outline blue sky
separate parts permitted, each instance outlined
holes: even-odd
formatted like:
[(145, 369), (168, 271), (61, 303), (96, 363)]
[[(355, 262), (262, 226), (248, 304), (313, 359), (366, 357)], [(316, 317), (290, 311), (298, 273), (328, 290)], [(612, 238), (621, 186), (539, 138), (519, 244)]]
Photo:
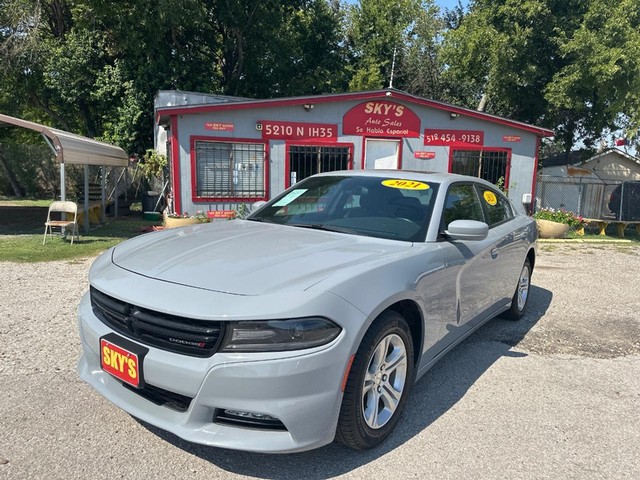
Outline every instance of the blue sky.
[[(435, 0), (435, 2), (443, 11), (445, 8), (450, 9), (454, 8), (457, 4), (459, 0)], [(467, 4), (468, 6), (468, 0), (462, 0), (462, 5), (466, 7)]]

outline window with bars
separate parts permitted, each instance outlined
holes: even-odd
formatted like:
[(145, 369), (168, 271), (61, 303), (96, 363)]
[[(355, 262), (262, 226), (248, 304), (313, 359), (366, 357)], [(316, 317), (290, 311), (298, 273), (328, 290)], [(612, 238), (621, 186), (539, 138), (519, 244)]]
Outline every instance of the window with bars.
[(503, 150), (484, 150), (453, 150), (452, 173), (461, 174), (481, 178), (490, 182), (490, 183), (497, 184), (500, 178), (506, 179), (506, 175), (508, 162), (508, 152)]
[(195, 196), (205, 198), (241, 198), (254, 199), (267, 197), (264, 184), (266, 163), (265, 145), (261, 143), (237, 143), (206, 141), (195, 141), (195, 163), (196, 187)]
[(307, 177), (317, 173), (340, 170), (345, 170), (349, 168), (350, 156), (348, 147), (330, 146), (292, 145), (289, 149), (290, 185)]

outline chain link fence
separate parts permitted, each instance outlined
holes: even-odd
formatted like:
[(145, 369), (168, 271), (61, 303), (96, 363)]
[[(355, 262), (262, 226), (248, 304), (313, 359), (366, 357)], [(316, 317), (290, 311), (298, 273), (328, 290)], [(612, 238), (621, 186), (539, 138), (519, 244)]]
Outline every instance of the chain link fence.
[(609, 207), (611, 197), (613, 192), (622, 183), (618, 182), (606, 182), (600, 179), (579, 177), (561, 177), (545, 175), (538, 176), (536, 192), (536, 206), (538, 210), (544, 208), (564, 209), (573, 212), (586, 218), (601, 219), (615, 219), (620, 212), (614, 212)]

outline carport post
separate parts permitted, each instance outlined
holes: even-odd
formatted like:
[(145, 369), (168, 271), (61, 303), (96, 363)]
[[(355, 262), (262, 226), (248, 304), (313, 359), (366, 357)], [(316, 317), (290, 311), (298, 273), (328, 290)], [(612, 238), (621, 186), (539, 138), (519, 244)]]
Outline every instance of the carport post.
[[(119, 177), (117, 174), (117, 170), (116, 168), (116, 172), (113, 176), (115, 182), (114, 189), (114, 218), (118, 218), (118, 211), (119, 207), (118, 200), (119, 193), (118, 192)], [(115, 168), (116, 167), (112, 167), (112, 172)]]
[(90, 228), (89, 215), (89, 165), (84, 163), (84, 219), (83, 226), (85, 233), (88, 233)]
[(65, 177), (65, 165), (63, 161), (61, 161), (60, 164), (60, 195), (61, 201), (66, 201)]
[(105, 224), (106, 220), (106, 185), (105, 170), (106, 170), (104, 165), (100, 166), (101, 176), (101, 199), (100, 222)]
[[(62, 160), (60, 163), (60, 195), (61, 201), (66, 201), (65, 175), (65, 165)], [(60, 213), (60, 219), (65, 221), (66, 217), (66, 213)], [(62, 236), (66, 234), (65, 228), (63, 226), (62, 231)]]

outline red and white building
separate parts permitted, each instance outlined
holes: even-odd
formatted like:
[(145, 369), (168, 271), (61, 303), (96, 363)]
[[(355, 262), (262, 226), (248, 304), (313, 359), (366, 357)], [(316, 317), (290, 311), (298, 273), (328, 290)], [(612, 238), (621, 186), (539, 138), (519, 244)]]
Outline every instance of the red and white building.
[(274, 197), (299, 180), (319, 172), (347, 169), (400, 169), (459, 173), (481, 177), (496, 184), (502, 178), (516, 206), (522, 206), (523, 194), (534, 194), (540, 139), (554, 135), (550, 130), (468, 109), (421, 98), (394, 89), (260, 100), (176, 91), (160, 91), (155, 102), (156, 128), (156, 150), (169, 156), (171, 172), (171, 189), (175, 210), (180, 213), (199, 210), (222, 211)]

